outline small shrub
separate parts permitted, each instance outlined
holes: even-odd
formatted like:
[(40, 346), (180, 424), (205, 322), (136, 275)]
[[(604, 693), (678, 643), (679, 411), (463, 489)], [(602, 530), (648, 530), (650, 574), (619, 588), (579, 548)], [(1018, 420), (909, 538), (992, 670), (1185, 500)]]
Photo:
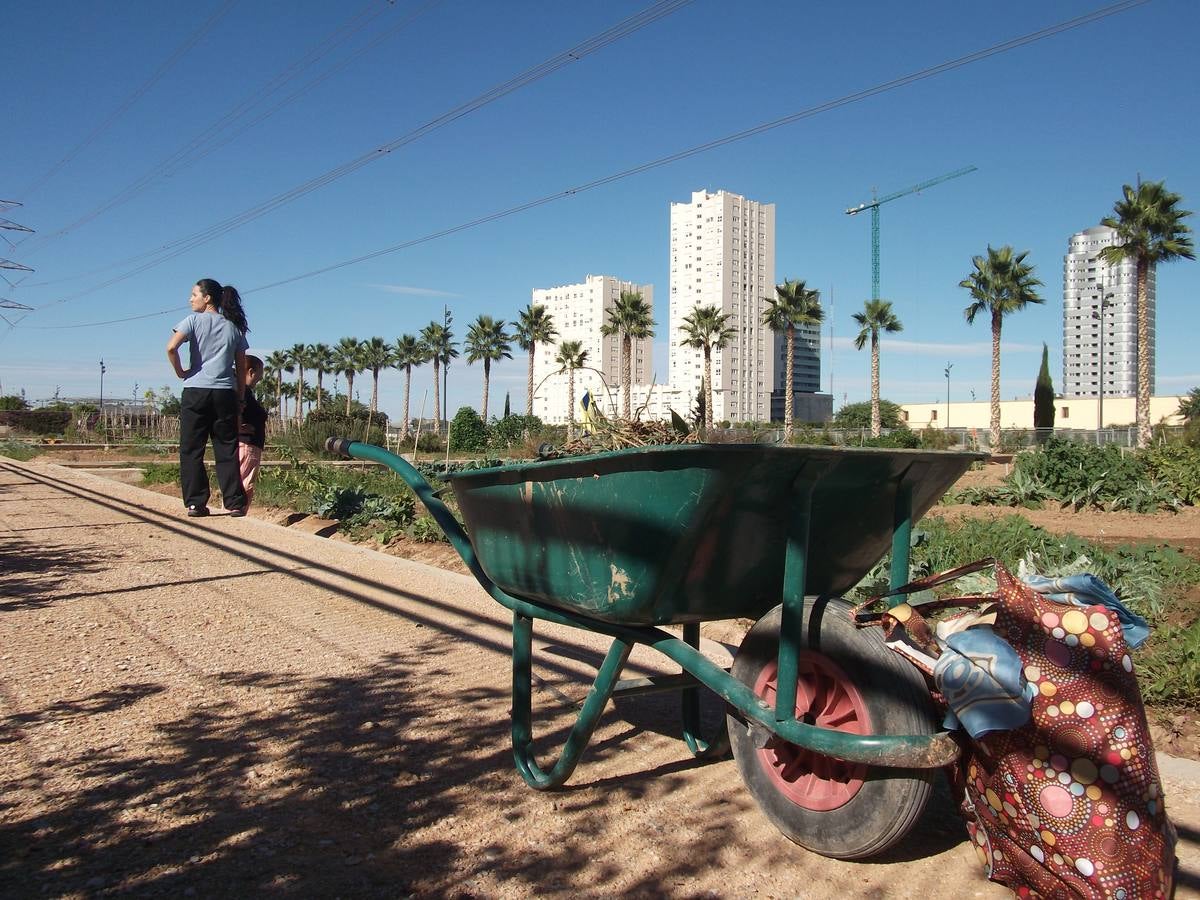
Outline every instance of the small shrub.
[[(846, 405), (837, 411), (833, 420), (834, 427), (840, 429), (871, 428), (871, 405), (870, 401), (863, 401)], [(880, 409), (881, 427), (885, 429), (890, 429), (904, 426), (899, 404), (881, 398), (879, 404)]]
[(143, 464), (139, 466), (143, 473), (143, 484), (166, 484), (177, 483), (180, 478), (180, 468), (178, 463), (152, 463)]
[(411, 494), (385, 497), (370, 492), (362, 487), (332, 485), (312, 495), (311, 511), (320, 516), (346, 522), (349, 526), (361, 526), (376, 522), (387, 522), (403, 525), (411, 521), (415, 511), (415, 500)]
[(1142, 462), (1135, 456), (1122, 454), (1120, 448), (1113, 445), (1098, 446), (1051, 437), (1040, 449), (1020, 454), (1016, 459), (1014, 469), (1036, 478), (1055, 496), (1078, 508), (1114, 500), (1130, 491), (1147, 476)]
[(411, 540), (421, 543), (431, 543), (438, 542), (449, 543), (443, 531), (429, 515), (421, 515), (414, 520), (407, 530), (407, 535)]
[(920, 432), (920, 439), (919, 446), (924, 449), (945, 450), (957, 446), (958, 442), (955, 435), (949, 433), (944, 429), (938, 429), (927, 427)]
[(40, 447), (15, 441), (7, 441), (0, 443), (0, 455), (19, 461), (26, 461), (35, 457), (44, 452)]
[(1138, 674), (1144, 700), (1151, 703), (1169, 706), (1194, 708), (1200, 705), (1200, 620), (1187, 627), (1166, 627), (1154, 633), (1137, 658)]
[(818, 445), (831, 446), (836, 445), (837, 441), (830, 432), (828, 425), (823, 425), (819, 428), (813, 425), (805, 424), (795, 426), (791, 440), (792, 445)]
[(1148, 471), (1174, 496), (1186, 504), (1195, 505), (1200, 504), (1200, 447), (1183, 445), (1160, 445), (1144, 451), (1141, 456)]
[(446, 443), (444, 437), (429, 431), (423, 431), (417, 439), (417, 449), (422, 452), (440, 453), (445, 451), (446, 447)]
[(540, 432), (543, 426), (541, 421), (537, 416), (510, 415), (495, 422), (488, 428), (487, 443), (488, 449), (499, 450), (507, 450), (515, 447), (523, 447), (526, 440), (526, 435)]
[(294, 451), (303, 451), (318, 456), (326, 456), (325, 441), (331, 437), (340, 437), (383, 446), (386, 440), (385, 436), (386, 416), (381, 423), (378, 417), (372, 420), (369, 435), (367, 431), (367, 416), (348, 415), (326, 407), (319, 413), (310, 413), (299, 427), (289, 429), (278, 437), (278, 444)]
[(896, 428), (891, 431), (878, 437), (867, 438), (862, 442), (862, 446), (867, 447), (914, 449), (920, 446), (921, 440), (919, 436), (907, 428)]
[(450, 451), (478, 452), (487, 448), (488, 436), (487, 428), (480, 416), (472, 407), (464, 406), (459, 409), (450, 426)]
[(1018, 453), (1028, 445), (1028, 433), (1026, 429), (1010, 429), (1001, 432), (1001, 438), (999, 446), (991, 449), (993, 452), (1013, 454)]

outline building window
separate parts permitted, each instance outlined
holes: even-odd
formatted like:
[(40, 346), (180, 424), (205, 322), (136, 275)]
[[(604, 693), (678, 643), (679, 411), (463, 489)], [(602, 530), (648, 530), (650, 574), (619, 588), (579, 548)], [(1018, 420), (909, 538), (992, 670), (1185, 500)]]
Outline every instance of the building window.
[(930, 421), (937, 421), (938, 417), (938, 412), (936, 409), (932, 409), (930, 416)]
[(1065, 419), (1069, 417), (1069, 407), (1065, 406), (1061, 408), (1061, 418)]

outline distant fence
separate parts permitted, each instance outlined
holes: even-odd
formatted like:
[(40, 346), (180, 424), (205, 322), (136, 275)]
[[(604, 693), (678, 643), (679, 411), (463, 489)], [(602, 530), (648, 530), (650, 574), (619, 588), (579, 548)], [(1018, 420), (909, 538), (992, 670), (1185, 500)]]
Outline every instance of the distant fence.
[[(179, 417), (151, 412), (134, 413), (107, 409), (102, 413), (93, 413), (76, 419), (73, 423), (79, 437), (89, 442), (153, 441), (168, 443), (178, 442), (180, 432)], [(269, 440), (297, 427), (294, 419), (280, 421), (276, 416), (268, 417), (266, 432)]]
[[(1127, 426), (1118, 428), (1092, 429), (1001, 429), (1000, 443), (994, 452), (1010, 452), (1043, 443), (1049, 436), (1101, 446), (1111, 444), (1126, 448), (1137, 447), (1137, 426)], [(990, 441), (990, 430), (986, 428), (952, 428), (932, 430), (946, 443), (947, 449), (964, 450), (993, 450)], [(808, 433), (844, 446), (864, 446), (871, 436), (869, 428), (851, 429), (825, 429), (818, 426), (798, 426), (796, 430), (807, 429)], [(1154, 428), (1155, 441), (1183, 436), (1184, 426), (1160, 425)], [(784, 438), (784, 430), (776, 427), (769, 438), (781, 443)], [(882, 434), (890, 434), (892, 430), (883, 428)]]

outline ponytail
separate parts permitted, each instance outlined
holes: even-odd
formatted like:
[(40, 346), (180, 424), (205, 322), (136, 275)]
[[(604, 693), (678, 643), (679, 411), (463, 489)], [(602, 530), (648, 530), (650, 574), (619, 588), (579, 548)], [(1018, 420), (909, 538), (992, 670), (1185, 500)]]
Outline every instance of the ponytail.
[(219, 309), (223, 316), (235, 325), (235, 326), (243, 335), (249, 333), (250, 329), (243, 309), (240, 295), (235, 287), (227, 285), (221, 289)]

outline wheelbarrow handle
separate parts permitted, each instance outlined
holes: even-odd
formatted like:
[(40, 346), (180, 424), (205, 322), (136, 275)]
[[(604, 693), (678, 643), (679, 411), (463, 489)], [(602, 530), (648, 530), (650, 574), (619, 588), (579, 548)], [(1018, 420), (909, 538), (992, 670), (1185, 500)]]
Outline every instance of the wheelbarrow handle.
[(472, 573), (489, 593), (494, 586), (491, 580), (482, 570), (466, 532), (461, 524), (425, 477), (407, 460), (378, 446), (341, 437), (329, 437), (325, 443), (326, 451), (344, 456), (384, 464), (402, 478), (422, 503)]

